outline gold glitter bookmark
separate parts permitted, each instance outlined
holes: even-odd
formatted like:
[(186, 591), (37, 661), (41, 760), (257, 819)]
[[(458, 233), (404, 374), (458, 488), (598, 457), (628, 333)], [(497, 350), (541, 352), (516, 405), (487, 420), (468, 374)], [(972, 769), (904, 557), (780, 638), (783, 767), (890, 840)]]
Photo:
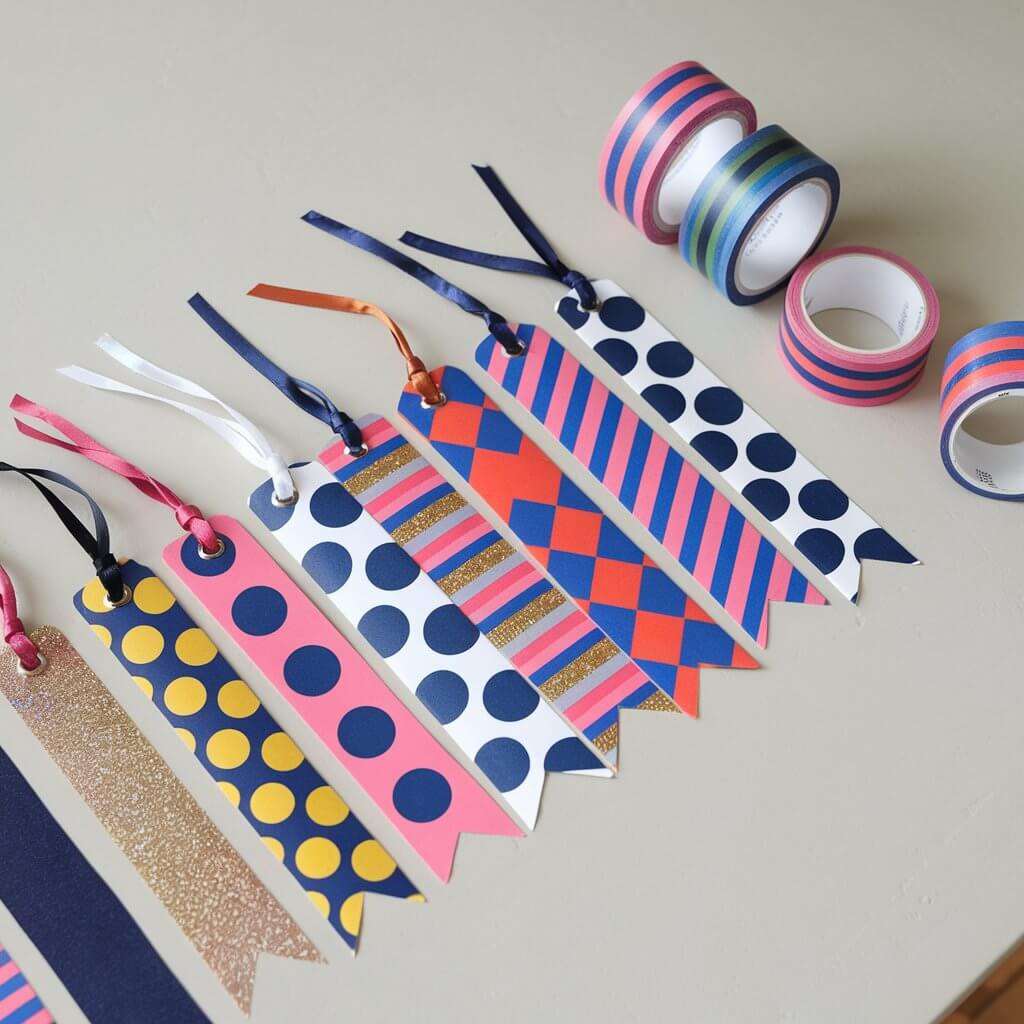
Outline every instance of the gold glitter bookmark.
[(250, 1011), (257, 961), (261, 953), (322, 963), (318, 950), (212, 822), (100, 680), (61, 633), (52, 627), (41, 627), (30, 635), (45, 660), (40, 671), (26, 674), (11, 651), (0, 652), (0, 689), (141, 875), (243, 1011)]

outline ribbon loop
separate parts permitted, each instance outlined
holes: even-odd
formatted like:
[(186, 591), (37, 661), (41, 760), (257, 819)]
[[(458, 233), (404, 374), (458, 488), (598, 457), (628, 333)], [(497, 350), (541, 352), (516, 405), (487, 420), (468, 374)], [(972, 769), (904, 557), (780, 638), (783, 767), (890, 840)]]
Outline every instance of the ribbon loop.
[(15, 654), (22, 669), (27, 672), (35, 672), (43, 665), (36, 645), (28, 636), (23, 624), (18, 616), (16, 594), (12, 580), (2, 565), (0, 565), (0, 621), (2, 625), (4, 641)]

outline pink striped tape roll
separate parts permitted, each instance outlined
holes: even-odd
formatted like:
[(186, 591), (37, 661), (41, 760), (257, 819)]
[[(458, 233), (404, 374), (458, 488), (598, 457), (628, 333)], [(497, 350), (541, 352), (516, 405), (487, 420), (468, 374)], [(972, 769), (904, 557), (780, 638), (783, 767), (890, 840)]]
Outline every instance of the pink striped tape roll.
[[(939, 299), (933, 287), (921, 271), (902, 258), (886, 250), (862, 246), (845, 246), (823, 252), (802, 263), (789, 283), (780, 325), (779, 345), (784, 364), (801, 384), (827, 400), (847, 405), (866, 406), (886, 404), (907, 394), (921, 379), (939, 324)], [(885, 323), (897, 338), (891, 345), (876, 350), (848, 347), (825, 334), (812, 320), (813, 315), (829, 309), (850, 309), (870, 314)]]
[(600, 187), (608, 202), (652, 241), (661, 244), (677, 244), (679, 227), (688, 205), (709, 170), (730, 148), (756, 129), (756, 113), (751, 103), (698, 63), (687, 60), (664, 69), (638, 89), (621, 110), (605, 140), (599, 167)]

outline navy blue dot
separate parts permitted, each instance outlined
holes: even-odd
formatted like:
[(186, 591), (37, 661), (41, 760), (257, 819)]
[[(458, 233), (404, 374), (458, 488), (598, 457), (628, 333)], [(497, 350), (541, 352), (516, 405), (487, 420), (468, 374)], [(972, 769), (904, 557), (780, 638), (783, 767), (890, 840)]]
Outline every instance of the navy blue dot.
[(353, 565), (352, 558), (347, 549), (341, 545), (333, 542), (321, 542), (312, 547), (302, 559), (302, 566), (326, 593), (331, 594), (340, 589), (349, 579)]
[(918, 560), (882, 528), (874, 528), (865, 532), (858, 537), (854, 545), (854, 553), (857, 559), (872, 559), (911, 564)]
[(815, 519), (825, 521), (835, 520), (845, 514), (849, 506), (849, 498), (831, 480), (821, 479), (804, 485), (798, 495), (799, 504), (805, 513)]
[(544, 764), (544, 770), (552, 772), (564, 772), (579, 771), (603, 768), (604, 764), (578, 737), (570, 736), (557, 741), (546, 754)]
[(589, 318), (589, 312), (581, 307), (577, 298), (573, 296), (566, 296), (559, 302), (557, 311), (564, 321), (570, 325), (574, 330), (583, 326)]
[(718, 425), (725, 425), (735, 422), (740, 416), (743, 410), (743, 401), (730, 389), (723, 386), (716, 386), (705, 389), (699, 393), (694, 401), (695, 412), (706, 422)]
[(200, 547), (197, 541), (191, 537), (186, 537), (181, 549), (181, 559), (186, 569), (193, 574), (202, 577), (212, 577), (224, 574), (233, 566), (236, 558), (236, 548), (231, 539), (218, 533), (219, 538), (224, 545), (224, 552), (216, 558), (204, 559), (199, 555)]
[(489, 679), (484, 688), (482, 697), (485, 708), (493, 718), (506, 722), (519, 721), (529, 716), (536, 708), (540, 699), (538, 691), (528, 683), (515, 671), (510, 669), (498, 673)]
[(284, 678), (291, 690), (304, 696), (317, 697), (329, 692), (341, 679), (341, 663), (333, 652), (323, 646), (312, 644), (299, 647), (289, 655), (284, 664)]
[(278, 506), (273, 503), (272, 498), (274, 493), (273, 482), (268, 479), (250, 496), (249, 507), (270, 531), (276, 531), (287, 523), (292, 516), (295, 509), (295, 505)]
[(637, 329), (643, 322), (645, 318), (645, 313), (642, 307), (631, 298), (624, 296), (617, 296), (605, 300), (602, 304), (599, 313), (601, 321), (609, 328), (617, 332), (627, 332)]
[(693, 355), (683, 344), (676, 340), (670, 340), (654, 345), (647, 353), (647, 364), (654, 373), (662, 377), (675, 378), (682, 376), (689, 372), (693, 365), (694, 359)]
[(779, 518), (788, 510), (790, 503), (790, 497), (786, 488), (776, 480), (762, 478), (750, 482), (742, 489), (742, 495), (768, 519), (773, 521)]
[(746, 450), (747, 458), (753, 466), (765, 472), (780, 472), (790, 467), (795, 460), (796, 452), (792, 445), (777, 433), (767, 432), (756, 436), (748, 442)]
[(508, 792), (518, 787), (525, 779), (529, 773), (530, 765), (530, 757), (523, 745), (514, 739), (503, 737), (493, 739), (484, 744), (476, 754), (475, 762), (501, 793)]
[(446, 670), (439, 670), (429, 674), (421, 681), (416, 690), (416, 695), (441, 724), (446, 725), (457, 719), (468, 705), (469, 691), (466, 683), (457, 673)]
[(410, 585), (419, 575), (419, 567), (407, 553), (396, 543), (388, 542), (377, 547), (368, 555), (365, 564), (365, 571), (370, 583), (382, 590), (397, 591)]
[(728, 468), (735, 462), (737, 455), (737, 446), (728, 435), (717, 431), (706, 431), (695, 436), (691, 441), (692, 447), (707, 459), (717, 470), (722, 471)]
[(480, 631), (457, 606), (450, 604), (439, 606), (428, 615), (423, 628), (424, 640), (431, 649), (441, 654), (450, 655), (460, 654), (470, 649), (476, 642)]
[(349, 525), (357, 520), (362, 511), (361, 506), (345, 489), (340, 483), (334, 482), (321, 485), (310, 498), (310, 513), (317, 522), (326, 527), (335, 528)]
[(595, 352), (609, 365), (621, 375), (625, 376), (635, 367), (638, 361), (638, 355), (635, 349), (630, 343), (618, 338), (605, 338), (595, 346)]
[(394, 787), (392, 795), (393, 804), (400, 815), (410, 821), (424, 823), (436, 820), (446, 812), (451, 803), (452, 794), (450, 785), (441, 774), (431, 769), (421, 768), (411, 770), (400, 777)]
[(387, 658), (401, 650), (409, 637), (410, 627), (408, 620), (402, 611), (393, 606), (383, 605), (371, 609), (364, 614), (358, 624), (359, 631), (382, 657)]
[(820, 528), (812, 528), (801, 533), (794, 542), (797, 549), (803, 554), (823, 573), (828, 574), (842, 562), (845, 554), (845, 547), (842, 540), (832, 531)]
[(373, 706), (361, 706), (352, 709), (344, 715), (339, 723), (337, 731), (338, 740), (343, 750), (352, 756), (365, 759), (378, 757), (391, 748), (396, 735), (396, 727), (391, 717), (385, 711)]
[(655, 384), (647, 387), (642, 391), (642, 397), (659, 413), (669, 422), (673, 422), (682, 415), (686, 407), (686, 402), (685, 398), (678, 389), (671, 385), (665, 384)]
[(284, 623), (287, 616), (287, 602), (277, 589), (261, 585), (248, 587), (236, 597), (232, 605), (231, 614), (233, 621), (242, 632), (252, 636), (266, 636), (278, 630)]

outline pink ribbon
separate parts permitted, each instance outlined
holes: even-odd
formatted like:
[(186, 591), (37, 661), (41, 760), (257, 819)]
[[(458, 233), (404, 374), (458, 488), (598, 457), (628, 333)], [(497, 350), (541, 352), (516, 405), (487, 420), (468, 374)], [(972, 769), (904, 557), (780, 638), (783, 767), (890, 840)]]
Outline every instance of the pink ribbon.
[(23, 625), (17, 614), (17, 604), (14, 586), (10, 577), (2, 565), (0, 565), (0, 620), (2, 624), (4, 640), (14, 652), (25, 671), (34, 671), (40, 667), (41, 663), (37, 647), (27, 635)]

